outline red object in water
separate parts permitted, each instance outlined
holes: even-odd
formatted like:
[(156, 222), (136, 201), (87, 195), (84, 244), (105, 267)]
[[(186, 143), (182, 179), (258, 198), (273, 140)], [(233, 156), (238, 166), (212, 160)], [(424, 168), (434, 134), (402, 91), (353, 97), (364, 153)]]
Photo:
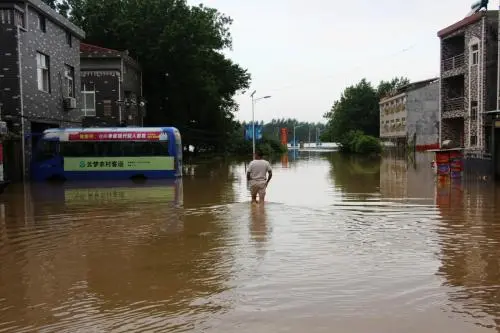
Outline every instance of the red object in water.
[(287, 128), (281, 128), (281, 144), (286, 145), (287, 145), (288, 141), (288, 137), (287, 139), (288, 132)]

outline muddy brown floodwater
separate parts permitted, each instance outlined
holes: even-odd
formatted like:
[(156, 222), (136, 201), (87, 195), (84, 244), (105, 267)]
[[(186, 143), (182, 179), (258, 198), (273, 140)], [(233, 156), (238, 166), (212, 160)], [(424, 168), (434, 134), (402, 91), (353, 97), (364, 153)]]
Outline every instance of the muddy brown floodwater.
[(343, 157), (335, 153), (302, 152), (295, 158), (291, 156), (274, 162), (274, 178), (268, 190), (268, 203), (263, 207), (250, 206), (246, 187), (244, 163), (209, 163), (187, 168), (182, 182), (110, 183), (69, 183), (62, 185), (13, 185), (0, 198), (0, 332), (298, 332), (382, 332), (500, 332), (500, 218), (499, 189), (492, 185), (476, 184), (435, 184), (428, 155), (420, 154), (410, 160), (387, 156), (379, 161)]

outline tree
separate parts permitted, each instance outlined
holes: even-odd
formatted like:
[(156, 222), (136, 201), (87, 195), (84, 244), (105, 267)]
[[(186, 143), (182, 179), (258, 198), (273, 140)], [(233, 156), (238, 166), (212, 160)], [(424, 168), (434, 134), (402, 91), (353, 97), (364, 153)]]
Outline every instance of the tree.
[(43, 0), (41, 1), (45, 3), (65, 17), (68, 17), (70, 6), (68, 2), (68, 0)]
[(42, 0), (42, 2), (46, 3), (48, 5), (53, 9), (56, 9), (56, 0)]
[(144, 94), (147, 102), (146, 125), (173, 125), (179, 128), (183, 136), (184, 143), (196, 146), (204, 145), (207, 149), (222, 150), (234, 128), (234, 113), (238, 109), (233, 97), (237, 91), (248, 89), (251, 75), (244, 69), (222, 54), (223, 50), (231, 47), (232, 41), (229, 29), (232, 22), (231, 18), (220, 13), (216, 9), (203, 6), (188, 6), (185, 0), (67, 0), (69, 16), (72, 21), (86, 31), (87, 37), (86, 42), (118, 50), (126, 50), (142, 65)]
[(403, 77), (395, 77), (390, 81), (386, 81), (382, 80), (379, 84), (377, 88), (377, 92), (379, 99), (386, 97), (395, 93), (397, 89), (409, 84), (410, 82), (411, 81), (407, 78)]
[(366, 79), (362, 79), (358, 84), (347, 87), (343, 92), (339, 100), (334, 101), (332, 109), (323, 116), (328, 120), (327, 129), (323, 135), (322, 139), (326, 141), (345, 142), (349, 141), (346, 136), (350, 133), (357, 131), (361, 132), (365, 135), (379, 137), (379, 111), (379, 101), (381, 97), (394, 92), (397, 89), (409, 83), (407, 78), (399, 77), (401, 78), (395, 78), (390, 81), (381, 81), (376, 89)]

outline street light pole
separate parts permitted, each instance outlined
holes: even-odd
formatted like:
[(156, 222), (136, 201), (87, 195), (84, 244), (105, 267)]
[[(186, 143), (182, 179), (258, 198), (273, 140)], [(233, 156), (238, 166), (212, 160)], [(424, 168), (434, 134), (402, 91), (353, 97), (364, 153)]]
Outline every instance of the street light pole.
[(293, 131), (293, 142), (295, 148), (296, 145), (296, 128), (298, 128), (304, 125), (296, 125), (298, 126), (294, 126)]
[(253, 159), (255, 159), (256, 148), (255, 137), (255, 110), (254, 112), (256, 102), (262, 99), (267, 99), (271, 97), (270, 95), (258, 98), (254, 98), (254, 96), (256, 92), (256, 90), (254, 90), (251, 95), (252, 105), (252, 143)]

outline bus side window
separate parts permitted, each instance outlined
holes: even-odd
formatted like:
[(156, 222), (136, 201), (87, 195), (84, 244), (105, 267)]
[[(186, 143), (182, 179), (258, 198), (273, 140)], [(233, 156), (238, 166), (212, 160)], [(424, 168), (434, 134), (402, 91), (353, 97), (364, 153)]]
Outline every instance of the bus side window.
[(89, 157), (96, 156), (96, 148), (94, 143), (90, 142), (64, 142), (61, 146), (61, 154), (65, 157)]
[(41, 140), (37, 148), (36, 159), (38, 161), (43, 161), (54, 158), (55, 157), (59, 154), (59, 143), (55, 141)]
[(160, 150), (159, 155), (164, 156), (169, 156), (174, 155), (169, 152), (169, 143), (167, 142), (160, 142), (159, 144), (159, 148)]

